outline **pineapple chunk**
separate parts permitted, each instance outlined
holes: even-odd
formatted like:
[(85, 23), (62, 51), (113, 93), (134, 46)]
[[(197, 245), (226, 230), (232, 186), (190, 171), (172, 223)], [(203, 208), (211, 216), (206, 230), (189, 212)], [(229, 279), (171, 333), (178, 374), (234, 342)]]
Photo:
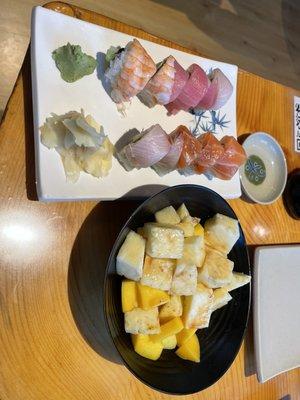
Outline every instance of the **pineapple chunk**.
[(197, 330), (196, 328), (190, 329), (188, 329), (184, 328), (183, 330), (179, 332), (176, 336), (177, 342), (177, 344), (179, 347), (183, 345)]
[(176, 354), (183, 359), (199, 363), (200, 361), (200, 347), (198, 339), (196, 334), (194, 334), (181, 346), (177, 349)]
[(123, 280), (122, 283), (121, 292), (122, 306), (122, 310), (124, 313), (130, 311), (138, 306), (137, 298), (136, 283), (135, 281), (125, 280)]
[(159, 317), (160, 321), (164, 323), (175, 317), (178, 317), (182, 315), (182, 302), (180, 296), (175, 295), (171, 295), (169, 301), (162, 306), (159, 313)]
[(142, 273), (144, 259), (145, 247), (146, 240), (133, 231), (129, 231), (124, 242), (121, 247), (118, 253), (116, 260), (116, 270), (119, 275), (123, 275), (128, 279), (136, 281), (140, 280)]
[(165, 208), (155, 213), (155, 218), (158, 223), (165, 224), (172, 224), (174, 225), (179, 223), (180, 221), (180, 219), (174, 207), (170, 206), (169, 207), (165, 207)]
[(173, 277), (171, 287), (171, 294), (179, 295), (183, 295), (187, 296), (195, 293), (197, 285), (197, 269), (196, 265), (187, 265), (179, 260), (176, 267)]
[(251, 279), (251, 276), (242, 273), (234, 272), (231, 280), (229, 284), (224, 287), (228, 290), (226, 291), (231, 291), (241, 287), (249, 283)]
[(201, 282), (210, 288), (215, 288), (222, 287), (228, 284), (232, 281), (233, 275), (232, 271), (234, 266), (234, 264), (231, 260), (227, 259), (225, 255), (223, 255), (218, 252), (213, 250), (207, 249), (206, 254), (205, 260), (203, 266), (199, 269), (198, 278), (198, 282)]
[(203, 236), (204, 238), (204, 229), (202, 225), (198, 223), (194, 228), (194, 235), (197, 236)]
[(143, 227), (139, 227), (138, 229), (137, 227), (137, 234), (138, 234), (144, 238), (146, 238), (145, 234), (144, 229)]
[(184, 327), (188, 329), (191, 328), (195, 328), (199, 329), (208, 327), (212, 311), (213, 299), (213, 293), (212, 289), (206, 288), (203, 284), (198, 284), (196, 293), (192, 296), (188, 296), (184, 299), (183, 310), (183, 314), (182, 319), (184, 323)]
[(143, 274), (141, 280), (141, 284), (152, 287), (158, 289), (167, 291), (170, 290), (173, 273), (176, 264), (175, 260), (169, 259), (159, 259), (151, 258), (150, 256), (146, 255), (144, 263)]
[(199, 268), (202, 266), (205, 258), (205, 254), (204, 237), (202, 236), (190, 236), (192, 237), (185, 238), (184, 245), (183, 257), (181, 261), (186, 264), (189, 265), (195, 265)]
[(182, 220), (186, 217), (189, 217), (190, 215), (188, 210), (184, 203), (177, 209), (177, 213), (180, 219), (181, 220)]
[(133, 334), (156, 334), (160, 333), (160, 326), (158, 316), (158, 306), (148, 310), (143, 310), (140, 308), (136, 308), (131, 311), (124, 313), (125, 323), (125, 332)]
[(158, 342), (154, 343), (150, 338), (148, 335), (138, 334), (136, 335), (131, 335), (133, 345), (135, 352), (144, 357), (155, 361), (156, 360), (160, 357), (161, 353), (162, 353), (163, 347), (162, 343)]
[(161, 325), (160, 329), (160, 333), (152, 336), (151, 339), (155, 342), (159, 341), (160, 342), (166, 338), (170, 336), (175, 335), (181, 331), (184, 327), (182, 321), (179, 317), (176, 317), (162, 325)]
[(207, 245), (212, 248), (226, 255), (229, 253), (236, 242), (239, 238), (240, 235), (238, 221), (234, 219), (221, 214), (216, 214), (214, 217), (206, 221), (204, 228), (205, 230), (205, 240)]
[(183, 230), (184, 234), (184, 237), (189, 237), (194, 235), (194, 224), (192, 220), (191, 221), (188, 217), (186, 218), (185, 218), (178, 224), (175, 226)]
[(147, 239), (146, 250), (147, 254), (154, 258), (161, 258), (180, 259), (183, 253), (184, 237), (183, 231), (175, 227), (165, 226), (161, 226), (152, 224), (149, 228), (147, 233), (148, 241)]
[(172, 335), (162, 340), (162, 344), (164, 349), (169, 349), (169, 350), (173, 349), (177, 346), (177, 342), (176, 335)]
[(227, 289), (225, 288), (218, 288), (213, 291), (213, 299), (212, 312), (226, 305), (232, 298), (233, 297), (229, 294)]
[(167, 293), (161, 290), (157, 289), (147, 286), (142, 285), (138, 283), (137, 285), (137, 289), (138, 303), (139, 305), (142, 309), (147, 310), (160, 305), (164, 304), (169, 301), (170, 297)]

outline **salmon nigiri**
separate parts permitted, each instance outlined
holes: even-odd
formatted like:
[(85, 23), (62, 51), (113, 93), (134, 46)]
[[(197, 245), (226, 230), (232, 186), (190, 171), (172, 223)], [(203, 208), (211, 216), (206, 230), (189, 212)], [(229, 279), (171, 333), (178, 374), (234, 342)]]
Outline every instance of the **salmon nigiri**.
[(235, 174), (239, 168), (246, 160), (246, 154), (244, 149), (237, 141), (234, 137), (230, 136), (224, 136), (220, 142), (223, 147), (224, 151), (221, 157), (217, 161), (211, 168), (211, 172), (217, 177), (224, 180), (230, 180)]
[(150, 56), (137, 39), (134, 39), (126, 45), (124, 49), (117, 49), (110, 60), (110, 65), (105, 74), (106, 77), (110, 82), (112, 88), (111, 97), (114, 102), (120, 104), (120, 103), (129, 101), (143, 89), (149, 80), (156, 71), (156, 65)]
[(183, 145), (182, 149), (177, 165), (178, 169), (184, 169), (191, 166), (197, 157), (201, 149), (201, 144), (191, 133), (186, 127), (181, 125), (171, 134), (174, 135), (178, 135), (182, 137), (183, 141)]
[(204, 96), (208, 89), (210, 82), (206, 74), (202, 68), (196, 64), (192, 64), (187, 71), (189, 74), (189, 78), (186, 84), (177, 98), (172, 102), (166, 105), (168, 111), (168, 115), (173, 115), (177, 114), (181, 110), (186, 111), (196, 106)]
[(152, 77), (138, 96), (145, 105), (152, 107), (157, 104), (164, 105), (169, 103), (176, 99), (187, 82), (189, 75), (180, 65), (173, 56), (169, 56), (160, 63), (156, 72)]
[(217, 138), (212, 134), (212, 133), (208, 132), (201, 135), (198, 139), (201, 146), (201, 149), (199, 153), (197, 158), (194, 163), (194, 170), (199, 174), (203, 173), (213, 166), (222, 155), (224, 151), (223, 147)]
[(132, 142), (123, 147), (117, 155), (118, 158), (126, 170), (130, 170), (134, 168), (146, 168), (154, 165), (155, 164), (168, 154), (171, 145), (170, 144), (168, 136), (158, 123), (152, 126), (135, 137)]

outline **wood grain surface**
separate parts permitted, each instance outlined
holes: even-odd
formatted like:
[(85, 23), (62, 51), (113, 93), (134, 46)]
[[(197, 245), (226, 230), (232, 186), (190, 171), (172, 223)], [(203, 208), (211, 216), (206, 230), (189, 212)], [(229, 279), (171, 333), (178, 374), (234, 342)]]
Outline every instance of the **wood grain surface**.
[[(120, 228), (137, 203), (128, 201), (67, 203), (45, 204), (36, 201), (34, 169), (34, 155), (29, 52), (28, 53), (3, 118), (0, 133), (0, 311), (0, 400), (34, 400), (155, 399), (176, 398), (152, 390), (135, 379), (120, 362), (112, 347), (104, 326), (101, 304), (103, 275), (109, 251)], [(288, 88), (240, 71), (238, 82), (238, 133), (242, 134), (260, 130), (267, 131), (277, 138), (283, 147), (287, 158), (289, 170), (300, 167), (299, 157), (292, 151), (292, 96), (297, 93)], [(191, 399), (220, 399), (224, 400), (247, 399), (300, 399), (300, 369), (283, 374), (264, 384), (258, 384), (255, 373), (253, 346), (252, 323), (250, 319), (247, 335), (239, 353), (231, 368), (215, 385), (196, 395), (187, 396)], [(290, 218), (285, 210), (281, 199), (269, 206), (259, 206), (240, 200), (229, 201), (239, 217), (249, 245), (300, 242), (300, 223)], [(178, 49), (185, 49), (132, 27), (82, 9), (52, 3), (49, 7), (79, 18)]]

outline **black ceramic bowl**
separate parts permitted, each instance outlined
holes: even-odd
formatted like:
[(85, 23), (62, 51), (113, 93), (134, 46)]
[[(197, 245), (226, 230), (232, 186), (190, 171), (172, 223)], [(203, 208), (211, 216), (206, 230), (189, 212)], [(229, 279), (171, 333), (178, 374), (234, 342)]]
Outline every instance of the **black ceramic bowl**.
[[(181, 185), (166, 189), (145, 201), (131, 216), (122, 229), (112, 249), (107, 267), (104, 288), (104, 312), (109, 332), (116, 347), (128, 369), (139, 379), (153, 388), (164, 392), (176, 394), (188, 394), (197, 392), (206, 388), (213, 384), (223, 375), (233, 362), (238, 352), (246, 329), (250, 305), (250, 284), (231, 292), (233, 298), (228, 305), (214, 312), (211, 318), (209, 328), (197, 331), (201, 350), (201, 363), (188, 362), (178, 357), (173, 350), (164, 350), (159, 360), (153, 361), (142, 357), (134, 352), (130, 337), (124, 330), (124, 321), (121, 306), (121, 284), (122, 278), (116, 274), (115, 263), (117, 254), (129, 230), (135, 230), (146, 222), (153, 221), (155, 212), (167, 206), (172, 205), (176, 208), (184, 202), (192, 215), (201, 218), (201, 223), (216, 213), (220, 213), (237, 219), (235, 213), (224, 199), (214, 192), (204, 187), (193, 185)], [(228, 257), (234, 262), (234, 271), (250, 274), (248, 255), (244, 236), (240, 226), (240, 237)]]

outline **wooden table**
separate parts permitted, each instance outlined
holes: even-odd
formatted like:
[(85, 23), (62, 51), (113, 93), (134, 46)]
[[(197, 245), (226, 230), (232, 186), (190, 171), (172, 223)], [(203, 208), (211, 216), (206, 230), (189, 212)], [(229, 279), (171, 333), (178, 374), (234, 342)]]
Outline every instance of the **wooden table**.
[[(118, 360), (105, 330), (101, 308), (102, 280), (108, 254), (120, 227), (137, 204), (129, 201), (42, 204), (37, 201), (35, 189), (33, 133), (29, 52), (28, 53), (3, 118), (0, 134), (0, 184), (1, 192), (0, 215), (0, 308), (0, 400), (18, 400), (153, 399), (172, 397), (151, 390), (134, 378)], [(292, 101), (296, 91), (240, 70), (238, 81), (238, 134), (260, 130), (270, 132), (282, 145), (287, 158), (289, 171), (300, 166), (300, 158), (292, 149)], [(264, 384), (258, 384), (255, 374), (252, 330), (250, 321), (247, 336), (236, 359), (228, 372), (212, 387), (198, 394), (188, 397), (195, 399), (300, 399), (300, 370), (290, 371)], [(240, 219), (249, 245), (300, 242), (300, 223), (290, 218), (285, 211), (281, 198), (271, 206), (254, 205), (239, 199), (230, 202)], [(48, 7), (84, 20), (178, 49), (188, 51), (177, 45), (150, 35), (140, 30), (89, 11), (59, 3), (50, 3)]]

